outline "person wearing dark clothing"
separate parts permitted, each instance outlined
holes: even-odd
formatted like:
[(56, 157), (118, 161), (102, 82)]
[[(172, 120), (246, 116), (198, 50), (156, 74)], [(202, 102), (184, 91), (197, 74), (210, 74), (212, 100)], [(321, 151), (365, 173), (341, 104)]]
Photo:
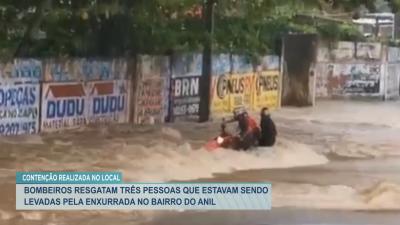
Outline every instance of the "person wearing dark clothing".
[(275, 125), (269, 113), (268, 108), (264, 107), (261, 111), (260, 119), (261, 135), (259, 142), (260, 147), (261, 146), (267, 146), (269, 147), (274, 145), (276, 140), (277, 132)]

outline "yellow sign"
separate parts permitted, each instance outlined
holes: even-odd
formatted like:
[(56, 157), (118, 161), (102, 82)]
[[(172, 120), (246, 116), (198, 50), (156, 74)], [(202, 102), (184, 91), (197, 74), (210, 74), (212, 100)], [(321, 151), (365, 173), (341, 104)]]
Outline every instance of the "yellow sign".
[(230, 99), (228, 93), (227, 95), (224, 89), (226, 80), (228, 79), (228, 75), (220, 75), (222, 76), (213, 77), (212, 82), (212, 90), (211, 97), (212, 95), (211, 107), (211, 111), (215, 114), (222, 114), (230, 111)]
[(253, 94), (253, 101), (252, 106), (253, 110), (259, 110), (264, 107), (267, 107), (271, 109), (275, 109), (278, 108), (279, 100), (279, 71), (263, 71), (255, 75), (254, 89)]
[(213, 77), (212, 84), (212, 93), (211, 110), (214, 115), (218, 114), (231, 113), (235, 107), (244, 106), (248, 109), (255, 110), (259, 110), (263, 107), (267, 107), (273, 109), (277, 108), (279, 103), (279, 71), (262, 71), (264, 72), (226, 75)]
[(241, 106), (245, 106), (246, 108), (250, 108), (252, 103), (252, 98), (253, 74), (251, 73), (247, 73), (249, 74), (244, 74), (230, 75), (228, 82), (227, 80), (228, 93), (230, 100), (230, 112), (232, 112), (234, 108)]

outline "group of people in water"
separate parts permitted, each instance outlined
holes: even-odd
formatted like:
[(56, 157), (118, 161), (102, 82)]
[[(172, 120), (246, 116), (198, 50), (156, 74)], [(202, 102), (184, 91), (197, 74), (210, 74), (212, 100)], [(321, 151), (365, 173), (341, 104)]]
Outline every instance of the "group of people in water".
[(265, 146), (269, 147), (274, 145), (276, 141), (277, 132), (275, 124), (272, 119), (269, 112), (268, 108), (264, 107), (260, 113), (260, 122), (258, 125), (255, 119), (251, 117), (243, 107), (239, 107), (234, 110), (232, 119), (228, 121), (223, 121), (223, 129), (225, 129), (225, 124), (234, 122), (238, 122), (238, 129), (239, 131), (237, 135), (238, 139), (237, 143), (232, 147), (237, 150), (247, 150), (257, 146)]

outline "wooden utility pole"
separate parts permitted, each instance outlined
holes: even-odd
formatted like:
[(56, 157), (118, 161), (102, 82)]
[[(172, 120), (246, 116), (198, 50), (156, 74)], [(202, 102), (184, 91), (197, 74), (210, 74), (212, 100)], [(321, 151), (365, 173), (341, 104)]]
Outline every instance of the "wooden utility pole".
[(200, 79), (200, 91), (199, 118), (199, 122), (205, 122), (209, 120), (210, 114), (210, 90), (212, 70), (212, 46), (213, 40), (214, 18), (214, 7), (217, 0), (204, 0), (203, 7), (203, 18), (205, 23), (206, 31), (207, 35), (205, 41), (204, 39), (203, 53), (202, 75)]

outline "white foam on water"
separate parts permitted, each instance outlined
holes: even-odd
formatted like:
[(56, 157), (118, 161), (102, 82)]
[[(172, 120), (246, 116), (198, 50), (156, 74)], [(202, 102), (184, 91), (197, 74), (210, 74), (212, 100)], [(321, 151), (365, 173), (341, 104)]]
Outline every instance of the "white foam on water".
[(23, 163), (18, 164), (18, 170), (35, 171), (57, 171), (61, 169), (65, 171), (122, 171), (126, 182), (133, 182), (137, 181), (146, 182), (157, 182), (175, 180), (189, 180), (212, 177), (214, 173), (228, 173), (233, 171), (242, 170), (272, 168), (286, 168), (324, 164), (328, 162), (326, 157), (314, 152), (310, 146), (286, 139), (280, 138), (276, 146), (272, 148), (259, 148), (253, 151), (244, 152), (222, 149), (210, 153), (204, 149), (195, 149), (189, 144), (184, 142), (179, 131), (171, 128), (162, 128), (157, 131), (151, 130), (141, 130), (139, 135), (133, 135), (123, 138), (114, 138), (95, 148), (71, 146), (66, 150), (53, 150), (60, 147), (58, 142), (46, 147), (46, 150), (41, 148), (34, 151), (30, 151), (18, 156), (18, 161)]
[(390, 183), (384, 182), (367, 189), (361, 190), (357, 190), (351, 187), (342, 185), (319, 186), (311, 184), (300, 184), (278, 183), (273, 183), (272, 202), (272, 207), (296, 207), (318, 209), (345, 210), (400, 210), (400, 184)]
[[(209, 152), (203, 149), (194, 150), (187, 144), (172, 146), (166, 144), (149, 147), (145, 147), (138, 145), (126, 145), (120, 152), (116, 153), (116, 158), (123, 171), (124, 177), (129, 181), (157, 181), (180, 180), (188, 180), (201, 178), (212, 177), (214, 173), (227, 173), (238, 170), (242, 170), (272, 168), (285, 168), (323, 164), (328, 162), (327, 158), (316, 153), (306, 145), (281, 139), (275, 148), (262, 148), (249, 152), (240, 152), (224, 149), (220, 149), (214, 152)], [(145, 157), (137, 158), (138, 151), (147, 156)]]

